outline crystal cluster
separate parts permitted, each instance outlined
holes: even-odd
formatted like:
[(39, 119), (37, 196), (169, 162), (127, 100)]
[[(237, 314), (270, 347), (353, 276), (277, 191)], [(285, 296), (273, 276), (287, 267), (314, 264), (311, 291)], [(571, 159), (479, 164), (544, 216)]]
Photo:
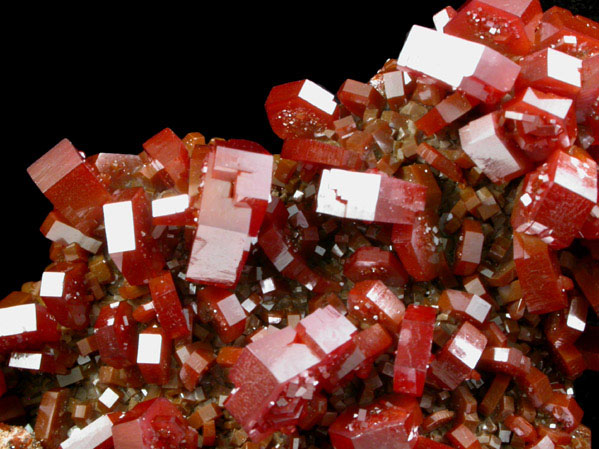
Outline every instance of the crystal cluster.
[[(306, 78), (273, 87), (265, 102), (267, 120), (282, 142), (280, 154), (272, 154), (255, 141), (207, 139), (197, 131), (180, 138), (168, 127), (144, 142), (140, 154), (99, 154), (88, 157), (65, 138), (28, 168), (28, 174), (54, 207), (39, 228), (50, 243), (50, 265), (34, 280), (0, 301), (0, 422), (27, 423), (43, 449), (163, 449), (207, 447), (237, 448), (437, 449), (590, 447), (590, 435), (571, 385), (586, 370), (599, 371), (599, 213), (597, 167), (599, 159), (599, 24), (558, 7), (543, 11), (538, 0), (470, 0), (457, 10), (447, 6), (433, 17), (435, 29), (413, 25), (397, 58), (389, 60), (368, 82), (346, 79), (334, 94)], [(11, 447), (17, 446), (26, 430), (13, 427)]]

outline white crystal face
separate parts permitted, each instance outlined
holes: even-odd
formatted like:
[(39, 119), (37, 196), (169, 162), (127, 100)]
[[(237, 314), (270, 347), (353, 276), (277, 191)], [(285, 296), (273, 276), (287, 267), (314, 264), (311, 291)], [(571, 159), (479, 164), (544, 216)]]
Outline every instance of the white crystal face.
[(450, 20), (449, 14), (448, 13), (447, 8), (444, 8), (433, 16), (433, 21), (435, 28), (438, 32), (442, 32), (444, 28)]
[(450, 352), (458, 358), (463, 363), (470, 368), (474, 369), (480, 358), (482, 354), (482, 350), (472, 344), (465, 338), (460, 338), (459, 336), (454, 339), (452, 346), (451, 344)]
[(549, 48), (547, 50), (547, 68), (548, 76), (551, 78), (562, 81), (573, 86), (581, 87), (581, 77), (580, 70), (582, 66), (582, 61), (577, 58), (556, 50)]
[(160, 334), (140, 333), (138, 339), (137, 364), (159, 364), (161, 360), (162, 337)]
[(71, 434), (68, 439), (61, 443), (61, 449), (94, 449), (112, 437), (112, 428), (113, 424), (108, 415), (102, 415), (102, 416), (80, 430)]
[(37, 313), (35, 304), (24, 304), (0, 309), (0, 337), (4, 337), (14, 335), (18, 335), (27, 332), (32, 332), (37, 331)]
[(42, 353), (24, 353), (12, 352), (8, 365), (8, 366), (14, 368), (34, 370), (39, 370), (41, 367), (42, 357)]
[(375, 217), (382, 175), (349, 171), (337, 169), (330, 170), (323, 170), (317, 197), (317, 212), (346, 218), (373, 221)]
[(233, 294), (218, 302), (217, 305), (218, 308), (226, 319), (228, 325), (232, 326), (238, 323), (243, 320), (246, 316), (244, 311), (235, 294)]
[(486, 301), (478, 296), (475, 295), (471, 300), (468, 305), (465, 312), (480, 323), (483, 323), (489, 312), (492, 306)]
[(108, 203), (103, 206), (105, 229), (107, 242), (108, 252), (113, 253), (132, 251), (136, 249), (134, 221), (131, 201), (123, 201), (125, 202)]
[(102, 242), (87, 236), (82, 233), (77, 229), (64, 223), (55, 220), (50, 229), (46, 234), (46, 238), (52, 241), (63, 241), (68, 244), (77, 243), (82, 248), (93, 254), (95, 254), (101, 246)]
[(152, 217), (158, 217), (172, 215), (184, 212), (189, 206), (189, 196), (186, 194), (183, 194), (174, 196), (157, 199), (152, 201)]
[(565, 119), (573, 103), (572, 99), (564, 98), (539, 98), (535, 90), (531, 88), (527, 88), (523, 97), (523, 101), (541, 110), (560, 118)]
[(459, 86), (464, 78), (472, 75), (475, 71), (485, 47), (479, 44), (467, 41), (463, 39), (441, 33), (415, 24), (411, 29), (398, 58), (398, 65), (427, 75), (446, 83), (453, 87)]
[(64, 272), (44, 272), (41, 279), (40, 296), (45, 297), (63, 297), (63, 290), (65, 274)]
[(105, 405), (108, 409), (112, 409), (116, 403), (119, 399), (119, 395), (113, 390), (109, 387), (102, 393), (102, 394), (98, 399), (98, 401)]
[(299, 97), (326, 113), (332, 115), (335, 110), (337, 105), (334, 99), (334, 95), (329, 92), (310, 80), (305, 80), (298, 95)]

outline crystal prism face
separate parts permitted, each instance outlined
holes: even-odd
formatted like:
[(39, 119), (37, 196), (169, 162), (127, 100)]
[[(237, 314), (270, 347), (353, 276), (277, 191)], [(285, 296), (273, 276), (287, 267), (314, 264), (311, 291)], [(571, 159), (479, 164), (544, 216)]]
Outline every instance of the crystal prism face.
[(351, 407), (340, 415), (330, 427), (329, 432), (334, 449), (371, 449), (385, 447), (396, 449), (405, 449), (414, 447), (418, 438), (417, 429), (422, 421), (422, 415), (416, 399), (399, 396), (384, 396), (373, 403), (363, 408)]
[(463, 150), (489, 179), (498, 184), (504, 183), (523, 175), (530, 169), (530, 164), (515, 145), (506, 138), (501, 128), (503, 124), (499, 112), (494, 112), (474, 120), (459, 130), (460, 139)]
[(495, 103), (511, 90), (520, 71), (520, 67), (505, 56), (481, 44), (445, 34), (415, 24), (411, 30), (398, 58), (397, 63), (400, 68), (431, 77), (465, 93), (485, 103)]
[[(325, 169), (322, 173), (317, 198), (317, 205), (316, 212), (349, 219), (356, 219), (368, 221), (377, 221), (389, 223), (409, 223), (413, 221), (416, 213), (424, 210), (426, 193), (425, 187), (387, 176), (373, 173), (356, 172), (336, 169)], [(410, 202), (406, 202), (409, 197)]]
[(189, 174), (189, 156), (185, 146), (172, 130), (167, 128), (162, 131), (151, 138), (143, 144), (144, 151), (162, 166), (176, 187), (180, 192), (185, 193), (187, 189)]
[(63, 242), (67, 244), (71, 244), (75, 243), (85, 250), (93, 254), (97, 253), (102, 245), (102, 241), (89, 237), (74, 227), (66, 223), (66, 220), (56, 211), (52, 211), (47, 217), (40, 229), (42, 233), (45, 237), (54, 242)]
[(531, 87), (545, 92), (549, 92), (575, 100), (582, 86), (581, 71), (583, 61), (577, 58), (551, 48), (546, 48), (530, 54), (522, 58), (519, 62), (521, 69), (516, 85), (517, 90), (523, 87)]
[(503, 106), (504, 117), (515, 126), (514, 139), (530, 159), (537, 162), (546, 160), (550, 154), (557, 150), (566, 150), (572, 146), (577, 136), (577, 127), (573, 100), (550, 93), (546, 93), (529, 87), (521, 92), (513, 99)]
[(275, 134), (282, 139), (301, 138), (310, 138), (323, 133), (327, 129), (332, 129), (332, 122), (336, 119), (338, 106), (332, 94), (312, 81), (306, 79), (273, 87), (266, 100), (265, 107), (269, 122)]
[[(534, 171), (526, 175), (520, 198), (513, 211), (511, 221), (515, 231), (537, 236), (554, 249), (560, 249), (570, 245), (584, 225), (597, 201), (597, 185), (596, 162), (588, 156), (580, 159), (561, 151), (555, 151), (545, 164), (541, 165)], [(554, 204), (560, 204), (560, 209), (556, 208)], [(564, 215), (570, 218), (563, 221)]]
[(541, 18), (542, 12), (541, 6), (538, 0), (524, 0), (507, 2), (502, 0), (475, 0), (467, 2), (443, 28), (444, 33), (460, 37), (486, 45), (504, 54), (511, 55), (526, 55), (531, 49), (534, 42), (534, 30)]
[(60, 213), (67, 219), (69, 223), (83, 233), (87, 234), (96, 228), (102, 217), (102, 205), (111, 200), (111, 195), (96, 174), (69, 140), (64, 139), (27, 169), (28, 173), (34, 182)]
[(63, 449), (98, 449), (107, 447), (108, 441), (112, 439), (112, 432), (113, 422), (108, 415), (102, 415), (94, 421), (77, 432), (72, 433), (71, 436), (61, 443), (60, 447)]
[[(187, 271), (187, 280), (226, 287), (234, 286), (237, 282), (250, 249), (252, 239), (256, 237), (261, 226), (269, 199), (272, 176), (273, 157), (269, 154), (235, 148), (235, 144), (220, 143), (213, 147), (207, 155), (206, 170), (198, 218), (198, 223)], [(240, 146), (257, 145), (248, 141)]]
[(333, 145), (313, 139), (288, 139), (284, 141), (281, 151), (281, 157), (296, 161), (353, 170), (358, 170), (362, 168), (363, 162), (360, 153), (345, 149), (339, 146)]
[(401, 325), (394, 367), (393, 386), (395, 392), (421, 396), (424, 388), (427, 367), (431, 356), (436, 311), (433, 307), (409, 305)]

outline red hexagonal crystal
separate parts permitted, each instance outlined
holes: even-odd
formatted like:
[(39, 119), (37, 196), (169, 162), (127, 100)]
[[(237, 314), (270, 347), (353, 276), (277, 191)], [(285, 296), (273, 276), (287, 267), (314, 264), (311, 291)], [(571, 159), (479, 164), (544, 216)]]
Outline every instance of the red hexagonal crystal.
[(503, 129), (504, 120), (500, 112), (495, 111), (470, 122), (459, 130), (460, 139), (463, 150), (490, 180), (499, 184), (507, 182), (520, 176), (527, 172), (531, 167), (530, 163), (512, 141), (508, 140)]
[(149, 327), (139, 333), (137, 349), (137, 365), (146, 383), (151, 384), (163, 385), (169, 382), (170, 376), (170, 364), (172, 345), (171, 341), (161, 327)]
[(116, 368), (123, 368), (131, 366), (136, 363), (137, 353), (137, 327), (132, 315), (132, 307), (125, 301), (106, 305), (102, 308), (94, 326), (95, 343), (99, 351), (102, 362)]
[(152, 297), (152, 301), (155, 309), (157, 318), (167, 336), (171, 339), (181, 338), (191, 334), (191, 330), (188, 326), (177, 291), (170, 272), (165, 272), (161, 275), (150, 279), (149, 286)]
[(513, 137), (517, 144), (531, 160), (538, 162), (543, 161), (556, 150), (566, 150), (572, 146), (577, 136), (577, 129), (574, 103), (572, 99), (545, 92), (529, 87), (519, 92), (512, 100), (502, 106), (505, 118), (514, 125), (514, 132)]
[(464, 322), (458, 330), (436, 355), (435, 359), (430, 364), (428, 375), (433, 383), (444, 389), (452, 390), (456, 388), (468, 377), (479, 361), (487, 342), (487, 338), (478, 329), (468, 322)]
[(61, 214), (75, 227), (83, 233), (88, 234), (98, 226), (102, 217), (102, 205), (111, 200), (112, 197), (92, 167), (83, 158), (69, 140), (63, 139), (43, 156), (30, 166), (27, 170), (33, 181)]
[(516, 88), (519, 90), (524, 87), (532, 87), (540, 90), (544, 92), (551, 92), (558, 95), (573, 99), (575, 99), (581, 88), (581, 75), (580, 70), (583, 62), (579, 59), (551, 48), (546, 48), (525, 56), (519, 61), (521, 68), (520, 75), (516, 82)]
[(67, 389), (54, 389), (44, 392), (38, 411), (34, 431), (36, 438), (42, 442), (44, 446), (50, 449), (54, 449), (58, 448), (61, 442), (66, 439), (69, 426), (67, 410), (68, 401), (70, 397), (70, 391)]
[(482, 258), (482, 253), (484, 241), (484, 236), (481, 223), (479, 221), (471, 219), (464, 219), (458, 239), (458, 245), (456, 249), (454, 265), (453, 270), (454, 274), (465, 276), (473, 274), (480, 263)]
[(152, 234), (152, 223), (149, 200), (143, 187), (122, 190), (117, 197), (117, 201), (104, 204), (104, 220), (108, 251), (111, 257), (130, 285), (142, 285), (161, 271), (164, 265), (164, 260), (157, 243)]
[(469, 96), (459, 91), (450, 94), (422, 117), (415, 122), (417, 128), (421, 130), (430, 136), (438, 132), (470, 111), (480, 103), (480, 100)]
[(317, 205), (316, 212), (344, 218), (389, 223), (412, 223), (416, 213), (425, 210), (426, 194), (426, 187), (382, 174), (358, 172), (335, 169), (328, 170), (324, 169), (322, 174), (317, 197)]
[(443, 32), (470, 40), (474, 42), (482, 43), (504, 54), (511, 55), (526, 55), (530, 50), (534, 42), (534, 32), (542, 14), (541, 6), (539, 0), (523, 0), (508, 2), (497, 0), (474, 0), (466, 3), (450, 21), (443, 27)]
[(210, 286), (208, 286), (203, 289), (197, 291), (197, 296), (201, 306), (201, 310), (205, 310), (205, 314), (216, 329), (220, 339), (225, 343), (231, 343), (244, 332), (246, 324), (246, 312), (241, 306), (236, 295), (228, 290)]
[(85, 281), (85, 275), (88, 270), (87, 264), (81, 263), (58, 262), (50, 266), (42, 275), (40, 295), (51, 314), (55, 317), (60, 324), (71, 329), (80, 330), (86, 329), (89, 325), (89, 313), (92, 297), (87, 294), (87, 287)]
[(449, 289), (443, 291), (439, 297), (438, 304), (440, 310), (463, 320), (467, 320), (478, 326), (482, 325), (488, 318), (491, 310), (491, 303), (478, 296), (470, 293)]
[(402, 301), (380, 280), (365, 280), (357, 283), (349, 292), (347, 301), (348, 313), (366, 322), (373, 324), (378, 321), (388, 330), (393, 333), (398, 333), (405, 311), (405, 307)]
[(406, 284), (408, 280), (408, 275), (400, 261), (392, 252), (383, 250), (377, 247), (369, 246), (365, 246), (358, 249), (344, 264), (344, 275), (355, 283), (365, 280), (374, 280), (378, 279), (390, 286), (402, 286)]
[(364, 113), (365, 109), (375, 109), (382, 110), (385, 105), (385, 99), (373, 86), (353, 80), (347, 79), (342, 85), (337, 93), (338, 100), (352, 113), (361, 118)]
[(417, 401), (411, 397), (403, 396), (384, 396), (365, 408), (351, 407), (341, 414), (329, 428), (329, 435), (334, 449), (375, 449), (383, 447), (391, 449), (406, 449), (415, 447), (418, 437), (418, 427), (422, 421), (422, 415)]
[(478, 369), (503, 373), (518, 377), (523, 377), (527, 375), (531, 368), (531, 360), (526, 356), (517, 348), (493, 347), (488, 347), (483, 352), (478, 365)]
[(518, 385), (523, 392), (527, 394), (532, 403), (533, 406), (538, 408), (552, 398), (553, 393), (551, 385), (547, 376), (534, 366), (531, 366), (529, 371), (526, 375), (517, 377), (515, 379)]
[(196, 430), (189, 426), (179, 409), (166, 398), (158, 398), (142, 402), (126, 413), (124, 417), (112, 427), (112, 435), (115, 448), (132, 449), (168, 449), (172, 448), (191, 449), (196, 449), (198, 440), (198, 434)]
[(535, 314), (547, 313), (562, 309), (568, 305), (567, 297), (563, 289), (559, 264), (555, 252), (545, 243), (537, 237), (514, 232), (514, 260), (522, 291), (522, 295), (526, 303), (528, 312)]
[(353, 170), (358, 170), (362, 168), (364, 164), (363, 159), (364, 155), (357, 152), (345, 149), (341, 147), (313, 139), (306, 139), (294, 138), (285, 141), (281, 149), (281, 156), (288, 159), (331, 167), (335, 167)]
[(550, 399), (543, 405), (543, 409), (554, 417), (557, 421), (561, 422), (566, 430), (571, 431), (575, 429), (580, 423), (583, 415), (583, 411), (575, 400), (573, 396), (555, 391)]
[(177, 137), (175, 133), (169, 128), (166, 128), (145, 142), (143, 145), (144, 150), (147, 154), (160, 163), (173, 182), (174, 186), (182, 193), (187, 193), (188, 189), (189, 167), (189, 155), (183, 141)]
[(22, 304), (0, 308), (0, 353), (5, 353), (16, 350), (35, 349), (41, 348), (45, 343), (55, 343), (60, 341), (61, 335), (56, 321), (46, 308), (38, 304)]
[(312, 81), (305, 79), (276, 86), (272, 88), (266, 100), (265, 107), (270, 125), (274, 133), (282, 139), (301, 138), (310, 138), (321, 134), (327, 129), (332, 129), (334, 121), (337, 115), (337, 105), (332, 94)]
[(550, 47), (581, 59), (585, 59), (593, 56), (599, 53), (599, 26), (596, 22), (581, 16), (575, 16), (568, 10), (554, 5), (543, 14), (537, 33), (537, 41), (534, 49), (540, 49)]
[(201, 342), (194, 342), (178, 348), (176, 352), (181, 364), (181, 368), (179, 376), (183, 385), (187, 390), (191, 391), (195, 390), (200, 379), (209, 369), (215, 363), (215, 357), (211, 348)]
[(440, 263), (438, 229), (436, 225), (436, 215), (431, 213), (417, 213), (415, 220), (409, 224), (394, 224), (392, 232), (392, 238), (393, 248), (400, 259), (406, 270), (416, 281), (429, 281), (435, 278), (439, 275)]
[(432, 307), (409, 305), (403, 319), (399, 336), (394, 368), (393, 387), (395, 392), (410, 394), (416, 396), (421, 396), (424, 386), (427, 368), (430, 358), (436, 314), (436, 310)]

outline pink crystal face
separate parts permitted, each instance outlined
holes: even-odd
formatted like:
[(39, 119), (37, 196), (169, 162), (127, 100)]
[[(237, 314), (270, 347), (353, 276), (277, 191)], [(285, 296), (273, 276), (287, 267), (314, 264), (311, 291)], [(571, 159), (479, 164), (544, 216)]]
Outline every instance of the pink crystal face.
[(556, 151), (545, 163), (526, 176), (520, 197), (513, 211), (511, 221), (514, 231), (537, 236), (554, 249), (559, 249), (569, 246), (585, 223), (597, 200), (597, 163), (586, 155), (583, 160), (560, 151)]
[(332, 124), (337, 114), (337, 104), (334, 99), (334, 95), (312, 81), (307, 79), (274, 86), (268, 95), (265, 105), (266, 112), (273, 132), (282, 139), (303, 138), (310, 138), (322, 133), (327, 129), (332, 129)]
[(357, 172), (335, 169), (328, 170), (324, 169), (322, 174), (317, 197), (317, 212), (344, 218), (391, 223), (412, 223), (417, 212), (424, 210), (426, 198), (426, 187), (381, 174)]
[(411, 397), (396, 395), (382, 397), (373, 403), (363, 408), (353, 406), (341, 414), (329, 428), (329, 435), (334, 449), (378, 449), (383, 447), (391, 449), (410, 449), (415, 446), (418, 438), (418, 427), (422, 421), (422, 415), (417, 401)]
[(61, 214), (75, 227), (83, 233), (88, 234), (96, 228), (100, 222), (102, 215), (102, 205), (111, 200), (111, 196), (93, 169), (83, 158), (69, 140), (64, 139), (43, 156), (30, 166), (27, 170), (33, 181)]
[(72, 433), (71, 436), (61, 443), (60, 448), (63, 449), (111, 449), (114, 445), (112, 435), (113, 420), (110, 415), (103, 415), (98, 418), (77, 432)]
[(429, 372), (432, 381), (441, 388), (451, 390), (457, 388), (470, 374), (477, 364), (487, 343), (487, 339), (484, 334), (468, 322), (464, 322), (452, 337), (437, 354), (435, 359), (431, 362)]
[(507, 182), (524, 174), (529, 170), (530, 164), (517, 147), (506, 138), (502, 130), (503, 122), (499, 112), (495, 112), (471, 121), (459, 130), (460, 139), (463, 150), (490, 180), (499, 184)]
[(515, 129), (513, 137), (518, 145), (530, 159), (537, 162), (546, 160), (548, 156), (556, 150), (565, 150), (572, 146), (577, 136), (577, 127), (573, 99), (562, 97), (552, 93), (546, 93), (529, 87), (521, 92), (512, 100), (503, 106), (504, 116), (509, 122), (513, 124)]
[(365, 109), (378, 109), (379, 111), (383, 109), (385, 105), (385, 98), (372, 86), (355, 80), (347, 79), (342, 85), (337, 93), (337, 96), (342, 104), (353, 114), (361, 117), (364, 113)]
[(427, 367), (430, 359), (436, 313), (435, 309), (431, 307), (409, 305), (401, 325), (394, 367), (394, 392), (403, 393), (421, 397), (424, 387)]
[(519, 73), (520, 67), (508, 58), (484, 45), (438, 32), (434, 30), (414, 25), (411, 30), (397, 60), (398, 67), (408, 71), (422, 74), (431, 77), (463, 92), (485, 103), (495, 103), (511, 90)]
[(196, 233), (187, 270), (187, 280), (227, 287), (236, 285), (248, 254), (253, 238), (257, 236), (269, 201), (273, 159), (272, 155), (259, 152), (238, 149), (227, 143), (219, 143), (209, 152)]

